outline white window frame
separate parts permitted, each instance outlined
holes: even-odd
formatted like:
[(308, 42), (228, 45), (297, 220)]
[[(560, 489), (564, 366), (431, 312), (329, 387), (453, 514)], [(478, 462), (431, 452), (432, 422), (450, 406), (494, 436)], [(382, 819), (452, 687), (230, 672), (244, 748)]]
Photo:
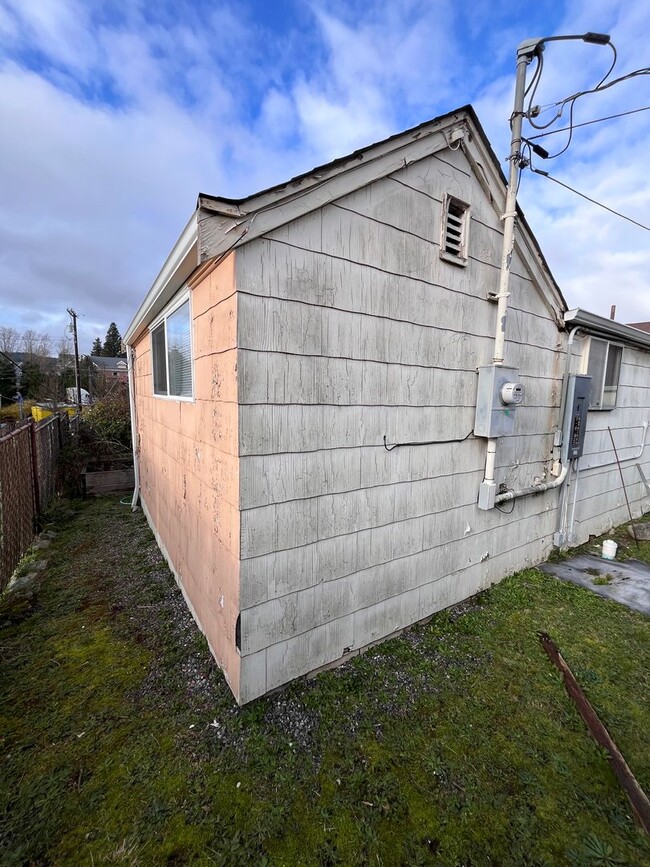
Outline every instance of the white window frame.
[[(446, 192), (442, 202), (442, 211), (439, 254), (441, 259), (458, 266), (465, 267), (468, 262), (469, 228), (470, 224), (470, 204)], [(460, 229), (460, 248), (458, 253), (452, 253), (447, 250), (448, 225), (449, 211), (452, 205), (458, 206), (462, 211)]]
[[(191, 291), (187, 288), (180, 291), (149, 326), (151, 345), (151, 359), (152, 393), (154, 397), (163, 400), (194, 402), (195, 398), (195, 365), (193, 339), (193, 317)], [(167, 328), (164, 329), (165, 343), (165, 354), (167, 394), (156, 392), (154, 383), (155, 373), (153, 337), (153, 332), (162, 324), (186, 302), (188, 302), (190, 333), (190, 359), (192, 383), (192, 395), (173, 395), (169, 394), (170, 373), (169, 368), (169, 355), (167, 347)]]
[[(588, 374), (589, 366), (589, 360), (593, 341), (606, 345), (606, 350), (603, 362), (602, 379), (602, 386), (597, 396), (590, 392), (588, 411), (611, 411), (616, 408), (620, 383), (620, 374), (623, 361), (623, 344), (608, 340), (605, 338), (590, 335), (585, 342), (582, 359), (582, 374)], [(612, 388), (612, 385), (608, 386), (605, 381), (606, 376), (610, 349), (613, 347), (620, 351), (620, 361), (618, 371), (618, 377), (614, 387), (616, 391), (613, 405), (609, 406), (603, 406), (603, 400), (606, 388)], [(592, 390), (595, 383), (592, 378)]]

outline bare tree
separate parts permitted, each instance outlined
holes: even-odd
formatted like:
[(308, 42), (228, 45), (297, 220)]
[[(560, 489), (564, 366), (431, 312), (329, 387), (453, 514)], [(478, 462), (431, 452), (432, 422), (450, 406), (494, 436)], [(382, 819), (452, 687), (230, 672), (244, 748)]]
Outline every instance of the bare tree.
[(24, 331), (21, 338), (22, 350), (24, 352), (31, 355), (36, 355), (39, 338), (39, 335), (33, 329), (29, 329)]
[(37, 349), (37, 353), (39, 356), (46, 357), (50, 356), (52, 351), (52, 340), (49, 334), (45, 333), (38, 335)]
[(46, 357), (50, 355), (52, 344), (52, 340), (48, 334), (40, 334), (31, 329), (29, 329), (22, 333), (22, 347), (24, 352), (35, 356)]
[(56, 343), (57, 354), (61, 363), (65, 363), (71, 360), (73, 356), (73, 352), (72, 341), (68, 338), (64, 336), (59, 339)]
[(0, 326), (0, 350), (5, 353), (11, 353), (17, 351), (20, 341), (20, 334), (15, 328), (3, 326)]

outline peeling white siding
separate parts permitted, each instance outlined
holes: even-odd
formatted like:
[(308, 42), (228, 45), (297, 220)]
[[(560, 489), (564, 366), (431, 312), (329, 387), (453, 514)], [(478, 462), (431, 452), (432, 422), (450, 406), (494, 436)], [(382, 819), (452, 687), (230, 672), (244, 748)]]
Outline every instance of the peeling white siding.
[[(496, 308), (485, 296), (497, 286), (501, 240), (499, 216), (471, 175), (463, 154), (447, 152), (401, 170), (244, 246), (237, 255), (240, 466), (242, 680), (249, 655), (257, 660), (252, 692), (263, 691), (260, 659), (264, 656), (266, 690), (326, 664), (472, 594), (516, 569), (540, 561), (550, 550), (556, 518), (557, 492), (518, 502), (514, 514), (478, 511), (475, 504), (484, 460), (484, 440), (385, 450), (383, 443), (463, 438), (473, 429), (477, 365), (491, 362)], [(501, 440), (498, 457), (500, 477), (511, 487), (525, 485), (549, 472), (564, 361), (561, 336), (524, 264), (515, 257), (507, 362), (519, 366), (529, 398), (518, 411), (516, 436)], [(446, 191), (471, 203), (470, 258), (465, 269), (439, 259), (440, 206)]]

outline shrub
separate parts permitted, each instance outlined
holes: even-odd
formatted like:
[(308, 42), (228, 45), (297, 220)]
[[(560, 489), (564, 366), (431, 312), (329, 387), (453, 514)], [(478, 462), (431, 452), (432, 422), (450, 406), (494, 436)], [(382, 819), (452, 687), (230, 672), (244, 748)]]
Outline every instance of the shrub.
[(112, 391), (109, 395), (93, 404), (89, 409), (84, 410), (82, 418), (82, 425), (87, 428), (97, 442), (121, 446), (130, 453), (131, 447), (131, 427), (130, 408), (128, 392), (127, 388), (120, 388)]
[(82, 472), (89, 465), (102, 469), (108, 469), (128, 464), (132, 461), (130, 406), (127, 388), (120, 388), (83, 411), (80, 421), (78, 433), (61, 454), (61, 469), (64, 485), (64, 491), (67, 496), (79, 496), (82, 491)]

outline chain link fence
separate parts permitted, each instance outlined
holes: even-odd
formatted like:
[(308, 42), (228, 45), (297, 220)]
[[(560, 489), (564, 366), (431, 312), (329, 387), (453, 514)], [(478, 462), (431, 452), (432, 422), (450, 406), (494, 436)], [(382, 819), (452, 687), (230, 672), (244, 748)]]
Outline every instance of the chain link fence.
[(49, 504), (60, 489), (59, 458), (61, 450), (78, 429), (79, 417), (69, 418), (65, 412), (54, 416), (37, 425), (32, 421), (0, 437), (0, 590), (5, 587), (21, 557), (31, 544), (36, 533), (36, 518)]

